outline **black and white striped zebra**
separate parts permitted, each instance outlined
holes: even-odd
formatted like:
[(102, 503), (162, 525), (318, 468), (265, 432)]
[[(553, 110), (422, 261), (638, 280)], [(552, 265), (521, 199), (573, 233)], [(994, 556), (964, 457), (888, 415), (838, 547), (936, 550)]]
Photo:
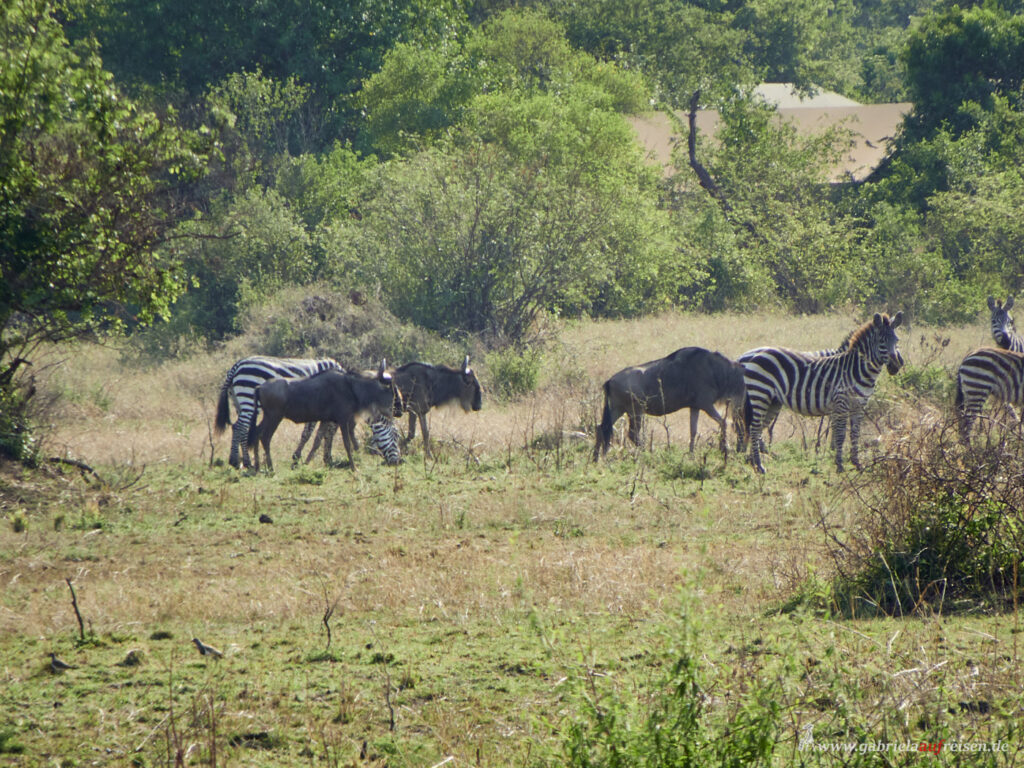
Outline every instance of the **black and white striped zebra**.
[(878, 314), (850, 335), (846, 349), (838, 354), (822, 356), (779, 348), (761, 348), (742, 355), (739, 359), (745, 370), (746, 398), (746, 430), (750, 445), (752, 463), (758, 472), (764, 473), (760, 455), (763, 446), (761, 435), (764, 427), (773, 420), (783, 405), (803, 415), (814, 416), (831, 415), (837, 471), (843, 471), (842, 448), (849, 422), (851, 442), (850, 459), (859, 468), (859, 437), (864, 408), (873, 391), (882, 368), (901, 360), (895, 328), (902, 323), (902, 312), (892, 316)]
[[(238, 467), (240, 454), (243, 466), (247, 468), (251, 467), (247, 443), (249, 423), (254, 423), (257, 408), (256, 389), (266, 381), (275, 378), (294, 379), (306, 377), (329, 369), (343, 371), (342, 366), (332, 359), (301, 359), (254, 356), (237, 361), (227, 373), (219, 395), (215, 424), (215, 434), (220, 434), (230, 422), (229, 399), (234, 403), (236, 419), (232, 426), (232, 440), (229, 464), (233, 467)], [(302, 448), (312, 433), (315, 424), (306, 424), (296, 454), (301, 453)]]
[(991, 327), (993, 338), (999, 348), (1016, 352), (1024, 352), (1024, 337), (1016, 333), (1012, 317), (1008, 311), (1014, 306), (1014, 297), (1008, 297), (1004, 303), (989, 295), (987, 302), (991, 313)]
[[(848, 349), (850, 340), (857, 330), (848, 333), (837, 348), (825, 349), (804, 353), (813, 357), (826, 357), (841, 354)], [(895, 376), (905, 364), (901, 352), (897, 349), (894, 356), (890, 358), (885, 367), (889, 374)], [(770, 444), (773, 440), (773, 431), (778, 415), (778, 410), (775, 410), (775, 414), (769, 423), (765, 424), (763, 430), (768, 432)], [(824, 428), (824, 415), (819, 423), (816, 452), (820, 446), (823, 433), (827, 436), (827, 432)], [(746, 352), (738, 361), (742, 363), (744, 358), (771, 348), (763, 347)], [(749, 398), (746, 402), (746, 411), (743, 424), (750, 424)], [(760, 452), (766, 451), (763, 439), (759, 448)], [(741, 423), (737, 420), (737, 430)]]
[(1024, 406), (1024, 352), (988, 347), (984, 347), (965, 356), (958, 369), (955, 403), (960, 419), (960, 435), (963, 442), (968, 443), (972, 422), (979, 417), (985, 401), (992, 397), (1008, 406)]

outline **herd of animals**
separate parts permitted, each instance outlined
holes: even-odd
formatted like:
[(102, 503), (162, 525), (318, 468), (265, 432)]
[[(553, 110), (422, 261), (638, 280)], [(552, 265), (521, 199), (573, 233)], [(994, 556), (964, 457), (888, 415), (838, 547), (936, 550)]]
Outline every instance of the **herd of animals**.
[[(770, 431), (783, 405), (804, 416), (830, 416), (836, 469), (843, 472), (843, 445), (849, 428), (851, 463), (860, 468), (858, 452), (861, 421), (882, 369), (896, 375), (904, 363), (895, 330), (902, 324), (902, 311), (892, 316), (880, 313), (851, 332), (837, 348), (806, 352), (764, 346), (746, 352), (735, 361), (702, 347), (684, 347), (665, 357), (619, 371), (603, 384), (604, 404), (593, 454), (595, 462), (608, 451), (615, 423), (625, 414), (630, 441), (639, 445), (644, 415), (663, 415), (690, 407), (690, 451), (694, 448), (699, 413), (703, 411), (720, 426), (720, 450), (727, 452), (726, 420), (715, 407), (724, 401), (734, 414), (740, 452), (750, 449), (750, 463), (763, 474), (764, 431)], [(236, 409), (229, 464), (259, 469), (259, 445), (271, 470), (270, 441), (283, 418), (306, 425), (292, 459), (297, 462), (317, 423), (320, 427), (306, 463), (324, 443), (324, 462), (330, 464), (333, 433), (340, 428), (350, 466), (354, 469), (353, 451), (357, 448), (354, 429), (357, 417), (363, 413), (371, 419), (370, 447), (392, 465), (401, 462), (398, 434), (392, 418), (409, 414), (408, 442), (413, 439), (419, 421), (426, 455), (431, 455), (426, 414), (434, 407), (457, 402), (466, 412), (482, 409), (482, 388), (466, 357), (459, 368), (415, 362), (389, 370), (384, 360), (374, 373), (347, 371), (333, 359), (289, 359), (253, 356), (238, 361), (228, 372), (220, 392), (215, 423), (218, 434), (230, 423), (229, 400)], [(980, 348), (963, 358), (956, 375), (956, 402), (961, 438), (966, 443), (972, 424), (990, 397), (1009, 405), (1024, 406), (1024, 338), (1015, 332), (1011, 312), (1013, 297), (1004, 302), (988, 297), (992, 334), (997, 346)], [(251, 464), (248, 449), (254, 449), (255, 461)]]

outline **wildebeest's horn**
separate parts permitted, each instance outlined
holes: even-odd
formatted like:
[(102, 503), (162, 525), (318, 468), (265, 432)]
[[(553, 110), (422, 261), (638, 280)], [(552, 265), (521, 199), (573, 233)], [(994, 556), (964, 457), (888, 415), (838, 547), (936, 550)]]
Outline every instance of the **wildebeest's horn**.
[(470, 356), (467, 354), (464, 359), (463, 370), (464, 374), (469, 372), (469, 366)]

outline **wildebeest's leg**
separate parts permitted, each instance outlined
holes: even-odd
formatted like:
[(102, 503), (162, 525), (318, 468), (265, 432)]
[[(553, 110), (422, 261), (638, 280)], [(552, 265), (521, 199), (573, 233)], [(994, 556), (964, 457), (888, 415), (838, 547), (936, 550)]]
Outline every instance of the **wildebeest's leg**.
[(265, 415), (264, 420), (260, 429), (260, 439), (263, 446), (268, 472), (273, 472), (273, 468), (270, 448), (270, 444), (274, 433), (280, 424), (281, 419), (279, 416), (275, 419), (269, 418)]
[(642, 410), (636, 409), (632, 409), (627, 413), (628, 425), (628, 437), (634, 445), (640, 446), (640, 442), (643, 428), (644, 414)]
[(355, 418), (351, 417), (339, 425), (341, 429), (344, 446), (346, 451), (350, 467), (353, 472), (356, 469), (353, 452)]
[(700, 410), (702, 410), (718, 424), (720, 429), (720, 449), (723, 454), (727, 454), (727, 425), (725, 417), (717, 412), (719, 411), (712, 405), (702, 409), (691, 408), (691, 433), (690, 452), (693, 452), (697, 430), (697, 424)]
[(431, 456), (429, 444), (429, 432), (425, 413), (421, 413), (419, 416), (420, 424), (423, 437), (425, 457), (430, 458)]
[(408, 444), (412, 441), (415, 435), (417, 415), (415, 412), (410, 410), (409, 413), (409, 427), (408, 434), (404, 443)]

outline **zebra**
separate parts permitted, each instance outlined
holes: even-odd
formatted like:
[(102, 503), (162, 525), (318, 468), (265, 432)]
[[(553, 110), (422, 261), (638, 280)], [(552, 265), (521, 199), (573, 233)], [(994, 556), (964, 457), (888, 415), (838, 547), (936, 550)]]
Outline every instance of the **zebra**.
[(1014, 297), (1008, 297), (1004, 303), (989, 295), (987, 301), (991, 314), (991, 328), (993, 337), (998, 347), (1015, 352), (1024, 352), (1024, 337), (1015, 332), (1013, 320), (1009, 312), (1014, 304)]
[[(243, 466), (247, 469), (251, 467), (247, 443), (249, 423), (254, 423), (257, 408), (256, 389), (264, 382), (274, 378), (294, 379), (306, 377), (330, 369), (344, 372), (342, 366), (331, 358), (315, 359), (301, 359), (254, 356), (238, 360), (228, 372), (220, 391), (215, 420), (215, 434), (221, 434), (230, 422), (229, 399), (235, 404), (236, 420), (232, 426), (232, 440), (229, 465), (238, 468), (240, 453)], [(296, 453), (300, 453), (313, 431), (315, 424), (307, 424), (304, 429)]]
[[(841, 354), (849, 348), (850, 340), (859, 329), (855, 329), (846, 335), (838, 347), (813, 351), (803, 353), (812, 357), (827, 357)], [(894, 376), (898, 374), (905, 362), (898, 348), (885, 365), (889, 374)], [(778, 416), (777, 409), (771, 420), (764, 425), (764, 429), (768, 434), (769, 445), (773, 442), (773, 432)], [(819, 450), (823, 434), (827, 436), (828, 432), (824, 424), (825, 416), (822, 416), (818, 427), (815, 451)], [(739, 360), (742, 364), (743, 359), (772, 348), (762, 347), (744, 353)], [(744, 424), (749, 424), (751, 413), (745, 412)], [(760, 452), (765, 452), (766, 448), (762, 439), (760, 447)], [(738, 431), (742, 423), (737, 420), (736, 427)]]
[(817, 357), (812, 354), (777, 348), (761, 348), (742, 355), (738, 360), (744, 366), (747, 391), (745, 407), (745, 423), (751, 451), (751, 462), (759, 473), (765, 472), (760, 455), (763, 446), (761, 435), (765, 425), (773, 420), (782, 406), (786, 405), (798, 413), (811, 416), (832, 415), (833, 441), (837, 471), (843, 471), (842, 448), (849, 421), (851, 442), (850, 461), (859, 468), (859, 434), (863, 411), (883, 367), (888, 367), (891, 361), (901, 361), (895, 329), (902, 323), (902, 311), (894, 316), (877, 314), (849, 336), (846, 349), (838, 354)]
[(955, 403), (960, 419), (960, 436), (963, 443), (968, 443), (971, 425), (979, 415), (986, 400), (991, 396), (1008, 406), (1024, 404), (1024, 352), (988, 347), (984, 347), (967, 355), (958, 367)]

